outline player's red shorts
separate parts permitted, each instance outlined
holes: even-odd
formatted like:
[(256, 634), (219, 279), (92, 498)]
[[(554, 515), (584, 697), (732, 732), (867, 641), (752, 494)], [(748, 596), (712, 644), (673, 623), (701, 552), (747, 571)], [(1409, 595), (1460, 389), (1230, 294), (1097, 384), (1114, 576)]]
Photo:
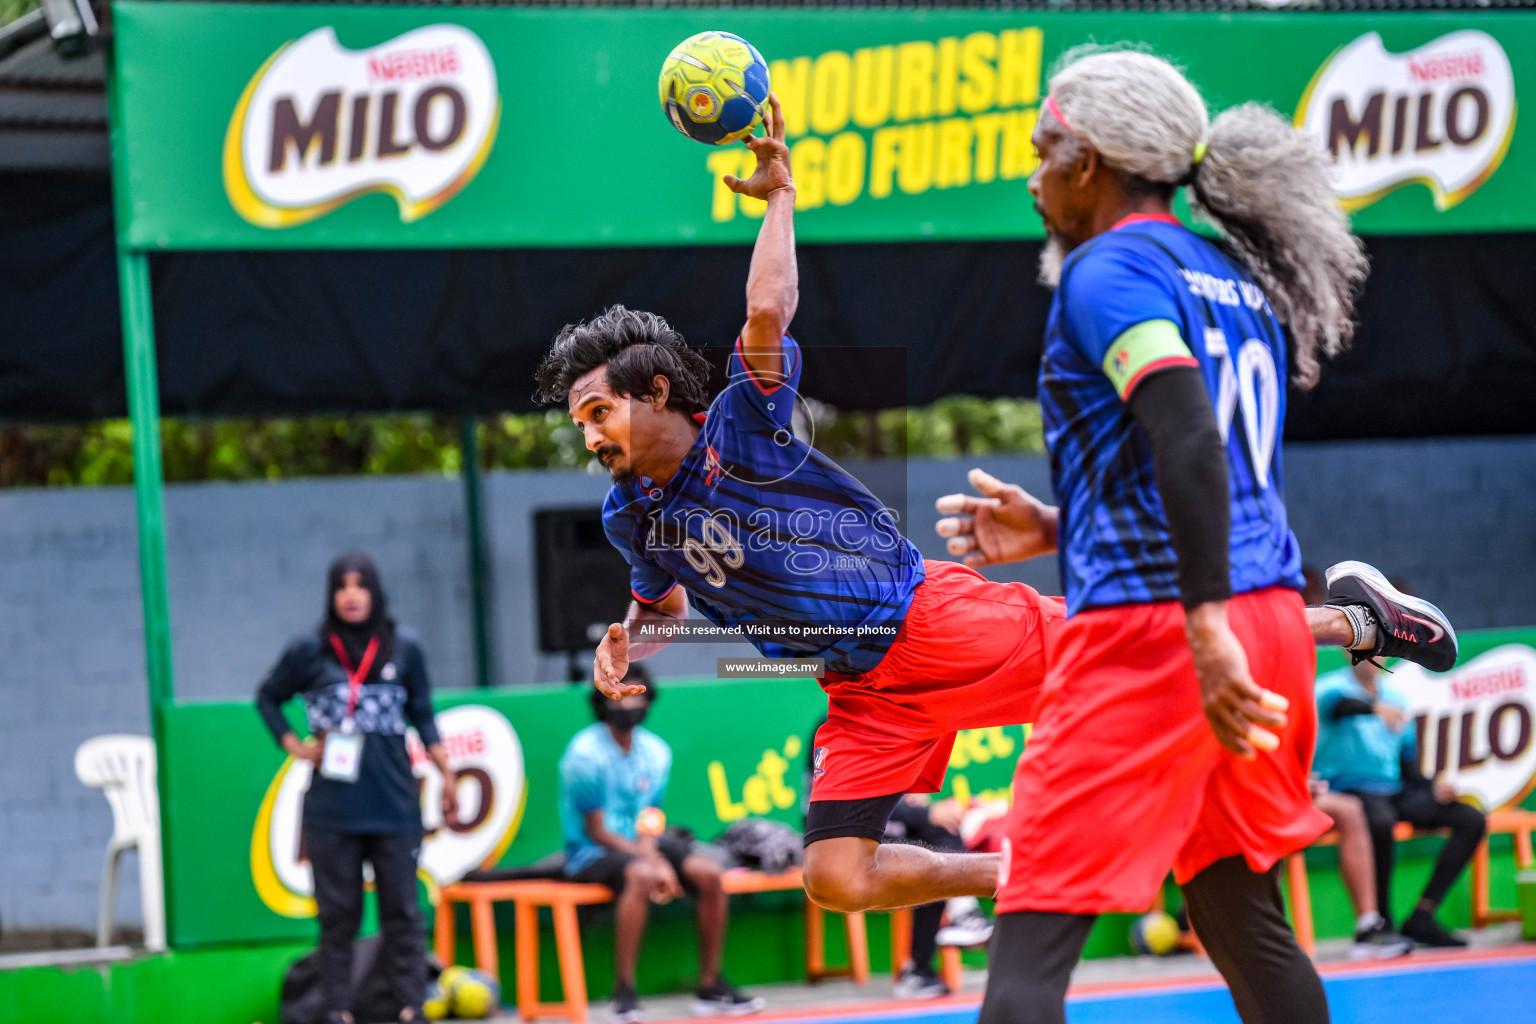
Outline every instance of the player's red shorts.
[(816, 734), (811, 800), (816, 801), (864, 800), (912, 792), (933, 792), (941, 787), (957, 730), (1032, 722), (1045, 676), (1047, 643), (1065, 620), (1065, 605), (1061, 598), (1043, 597), (1027, 584), (994, 582), (959, 563), (927, 560), (925, 581), (917, 588), (905, 621), (905, 640), (895, 643), (875, 670), (855, 677), (829, 673), (822, 682), (829, 698), (829, 719)]
[(1238, 596), (1228, 603), (1229, 622), (1245, 650), (1255, 683), (1290, 700), (1279, 749), (1247, 761), (1221, 748), (1203, 716), (1197, 679), (1184, 631), (1184, 612), (1176, 602), (1093, 610), (1072, 617), (1056, 637), (1033, 736), (1017, 768), (997, 908), (1000, 912), (1037, 911), (1080, 913), (1145, 910), (1171, 866), (1180, 884), (1222, 857), (1241, 855), (1259, 872), (1322, 835), (1332, 824), (1312, 803), (1307, 785), (1316, 732), (1314, 643), (1297, 593), (1278, 588)]

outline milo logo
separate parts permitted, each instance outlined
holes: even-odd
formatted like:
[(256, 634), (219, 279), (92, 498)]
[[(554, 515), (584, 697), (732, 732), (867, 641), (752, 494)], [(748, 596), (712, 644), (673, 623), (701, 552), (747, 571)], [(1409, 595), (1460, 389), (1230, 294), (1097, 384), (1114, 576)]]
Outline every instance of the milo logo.
[(1406, 53), (1390, 54), (1377, 33), (1364, 34), (1335, 53), (1318, 71), (1296, 110), (1296, 124), (1312, 135), (1334, 162), (1334, 186), (1346, 209), (1360, 209), (1406, 183), (1422, 183), (1430, 189), (1437, 209), (1445, 210), (1463, 201), (1496, 171), (1508, 148), (1515, 124), (1516, 98), (1510, 61), (1496, 38), (1479, 30), (1452, 32)]
[(1533, 742), (1533, 718), (1536, 714), (1536, 650), (1523, 644), (1507, 644), (1486, 652), (1446, 675), (1435, 675), (1407, 662), (1394, 666), (1394, 681), (1406, 695), (1425, 775), (1447, 775), (1462, 793), (1487, 811), (1520, 802), (1536, 783), (1536, 746)]
[(459, 25), (439, 24), (414, 30), (373, 48), (354, 51), (340, 45), (331, 27), (320, 28), (277, 50), (252, 77), (235, 108), (225, 136), (223, 179), (230, 203), (245, 220), (262, 227), (283, 228), (311, 221), (368, 192), (384, 192), (396, 198), (401, 222), (415, 221), (441, 207), (474, 178), (490, 152), (499, 122), (500, 105), (495, 68), (487, 48), (476, 35)]

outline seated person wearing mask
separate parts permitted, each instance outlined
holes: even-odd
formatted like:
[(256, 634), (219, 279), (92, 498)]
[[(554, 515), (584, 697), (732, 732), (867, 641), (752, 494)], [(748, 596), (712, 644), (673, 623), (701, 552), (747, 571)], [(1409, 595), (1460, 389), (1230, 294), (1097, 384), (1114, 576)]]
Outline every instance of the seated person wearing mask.
[(696, 1016), (743, 1015), (761, 1010), (766, 1003), (733, 988), (719, 972), (729, 902), (721, 886), (721, 864), (700, 852), (694, 842), (666, 833), (662, 810), (673, 756), (667, 742), (640, 725), (657, 696), (657, 687), (641, 665), (630, 665), (625, 684), (645, 686), (645, 691), (612, 701), (594, 687), (589, 695), (597, 721), (572, 737), (560, 760), (560, 810), (566, 842), (566, 874), (571, 880), (606, 885), (614, 891), (616, 910), (615, 982), (609, 1019), (620, 1024), (645, 1020), (635, 986), (636, 965), (650, 902), (664, 903), (686, 892), (698, 898), (699, 982), (691, 1007)]

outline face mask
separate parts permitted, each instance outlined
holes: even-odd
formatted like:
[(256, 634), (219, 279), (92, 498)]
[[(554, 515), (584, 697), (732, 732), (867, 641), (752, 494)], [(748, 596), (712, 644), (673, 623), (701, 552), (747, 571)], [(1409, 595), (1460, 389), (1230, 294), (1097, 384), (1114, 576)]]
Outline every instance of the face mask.
[(604, 718), (611, 727), (620, 732), (627, 732), (631, 731), (640, 724), (646, 716), (648, 708), (644, 707), (632, 708), (612, 707), (607, 709)]

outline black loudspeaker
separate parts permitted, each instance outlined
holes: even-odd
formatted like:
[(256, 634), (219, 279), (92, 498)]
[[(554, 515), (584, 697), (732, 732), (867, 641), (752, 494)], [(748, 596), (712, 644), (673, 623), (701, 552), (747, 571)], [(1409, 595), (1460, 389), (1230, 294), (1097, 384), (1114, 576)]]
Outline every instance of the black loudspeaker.
[(599, 507), (539, 509), (534, 515), (534, 525), (539, 645), (547, 653), (594, 649), (609, 624), (623, 621), (631, 599), (629, 565), (605, 536)]

